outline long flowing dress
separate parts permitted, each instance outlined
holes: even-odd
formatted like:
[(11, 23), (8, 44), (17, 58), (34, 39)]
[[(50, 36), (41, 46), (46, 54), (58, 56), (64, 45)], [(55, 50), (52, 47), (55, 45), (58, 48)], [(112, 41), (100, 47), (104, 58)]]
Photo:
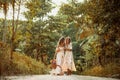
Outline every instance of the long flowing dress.
[[(67, 72), (68, 69), (72, 71), (76, 71), (75, 65), (74, 62), (73, 55), (72, 51), (66, 51), (65, 52), (64, 61), (62, 66), (62, 70), (65, 72)], [(72, 50), (72, 44), (71, 43), (67, 46), (66, 47), (67, 49), (71, 49)]]
[(64, 47), (57, 47), (56, 50), (56, 52), (59, 48), (60, 51), (56, 53), (56, 62), (57, 66), (56, 69), (52, 69), (52, 71), (50, 71), (50, 74), (56, 74), (54, 75), (61, 74), (62, 70), (62, 66), (64, 58)]
[(58, 51), (56, 57), (56, 62), (57, 66), (55, 70), (56, 75), (57, 74), (60, 74), (62, 71), (62, 66), (64, 58), (64, 47), (57, 47), (56, 50), (60, 49), (59, 53)]

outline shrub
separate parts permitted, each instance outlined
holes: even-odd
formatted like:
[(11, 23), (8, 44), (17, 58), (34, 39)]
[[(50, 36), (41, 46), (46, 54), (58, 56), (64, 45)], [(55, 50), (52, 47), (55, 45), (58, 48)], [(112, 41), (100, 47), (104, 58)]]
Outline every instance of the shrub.
[(23, 75), (28, 74), (42, 74), (47, 73), (47, 68), (48, 70), (47, 66), (45, 66), (42, 62), (38, 61), (35, 61), (37, 60), (30, 58), (32, 57), (29, 57), (24, 54), (23, 54), (16, 52), (13, 53), (13, 58), (11, 61), (10, 56), (10, 50), (9, 46), (4, 47), (0, 48), (0, 73), (1, 71), (0, 75), (15, 75), (19, 74), (21, 75), (25, 74)]

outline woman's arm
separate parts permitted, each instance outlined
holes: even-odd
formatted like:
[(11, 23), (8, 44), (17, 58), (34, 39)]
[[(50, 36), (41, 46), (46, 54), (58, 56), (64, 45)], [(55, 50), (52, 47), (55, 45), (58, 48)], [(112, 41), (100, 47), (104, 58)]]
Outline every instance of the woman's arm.
[(71, 42), (68, 46), (68, 48), (67, 46), (65, 50), (68, 51), (72, 51), (72, 45)]
[(55, 53), (56, 51), (56, 53), (60, 51), (60, 48), (57, 47)]
[(68, 51), (72, 51), (72, 49), (67, 48), (64, 50)]

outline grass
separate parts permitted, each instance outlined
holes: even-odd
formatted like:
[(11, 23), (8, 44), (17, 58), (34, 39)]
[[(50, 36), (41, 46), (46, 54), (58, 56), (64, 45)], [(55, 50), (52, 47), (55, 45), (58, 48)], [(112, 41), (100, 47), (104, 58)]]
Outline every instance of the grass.
[(0, 48), (1, 49), (0, 52), (0, 75), (25, 75), (30, 74), (28, 75), (33, 74), (43, 74), (47, 73), (48, 69), (49, 68), (42, 63), (43, 62), (37, 61), (36, 60), (31, 58), (32, 57), (28, 57), (27, 55), (21, 53), (15, 52), (13, 54), (13, 58), (11, 62), (10, 57), (10, 49), (8, 48), (7, 50), (5, 47), (3, 51), (3, 48)]
[(96, 76), (105, 77), (113, 77), (114, 75), (118, 75), (117, 78), (120, 78), (120, 65), (119, 65), (116, 63), (111, 63), (107, 64), (103, 67), (99, 66), (95, 66), (90, 69), (88, 69), (81, 73), (84, 75)]

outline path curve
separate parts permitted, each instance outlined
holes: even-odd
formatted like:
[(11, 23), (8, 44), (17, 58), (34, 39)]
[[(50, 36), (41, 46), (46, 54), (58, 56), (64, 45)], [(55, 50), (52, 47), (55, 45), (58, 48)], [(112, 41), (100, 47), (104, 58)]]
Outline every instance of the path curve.
[(15, 76), (7, 77), (6, 76), (7, 80), (120, 80), (118, 79), (111, 78), (97, 77), (87, 76), (73, 75), (69, 76), (63, 75), (65, 76), (60, 76), (46, 75), (33, 75), (29, 76)]

